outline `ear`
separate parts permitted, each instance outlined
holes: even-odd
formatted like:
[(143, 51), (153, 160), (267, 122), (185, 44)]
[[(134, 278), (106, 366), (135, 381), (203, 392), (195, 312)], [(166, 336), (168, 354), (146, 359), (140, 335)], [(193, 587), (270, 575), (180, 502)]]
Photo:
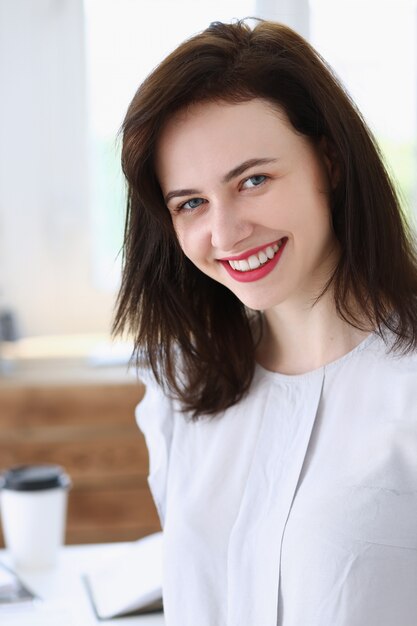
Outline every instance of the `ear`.
[(330, 183), (332, 189), (335, 189), (339, 181), (340, 177), (340, 171), (336, 155), (336, 151), (332, 142), (326, 137), (322, 136), (319, 141), (319, 145), (323, 160), (327, 169)]

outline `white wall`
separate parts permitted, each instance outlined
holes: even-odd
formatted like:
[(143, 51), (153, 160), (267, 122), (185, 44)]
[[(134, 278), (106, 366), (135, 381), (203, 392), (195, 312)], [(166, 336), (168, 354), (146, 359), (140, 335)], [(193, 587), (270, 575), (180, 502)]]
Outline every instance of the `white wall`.
[(256, 0), (256, 16), (262, 18), (284, 23), (292, 28), (307, 39), (309, 38), (309, 0)]
[(87, 119), (82, 8), (82, 0), (0, 0), (0, 306), (6, 305), (16, 309), (23, 335), (69, 332), (99, 332), (108, 330), (114, 296), (94, 290), (91, 270), (88, 166), (86, 132)]

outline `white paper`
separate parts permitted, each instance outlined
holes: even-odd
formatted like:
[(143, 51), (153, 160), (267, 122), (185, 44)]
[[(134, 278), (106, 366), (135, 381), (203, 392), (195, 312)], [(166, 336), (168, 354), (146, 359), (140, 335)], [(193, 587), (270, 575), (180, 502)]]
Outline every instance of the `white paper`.
[(32, 601), (36, 596), (24, 585), (16, 574), (16, 573), (0, 562), (0, 607), (23, 603), (24, 602)]
[(0, 624), (6, 626), (76, 626), (70, 608), (60, 605), (51, 604), (46, 602), (35, 601), (24, 605), (15, 605), (0, 608)]
[(0, 590), (9, 590), (14, 588), (16, 579), (15, 575), (11, 571), (7, 569), (0, 563)]
[(109, 557), (98, 566), (86, 572), (86, 579), (98, 615), (104, 619), (146, 608), (162, 600), (162, 533), (155, 533), (123, 547), (116, 556)]

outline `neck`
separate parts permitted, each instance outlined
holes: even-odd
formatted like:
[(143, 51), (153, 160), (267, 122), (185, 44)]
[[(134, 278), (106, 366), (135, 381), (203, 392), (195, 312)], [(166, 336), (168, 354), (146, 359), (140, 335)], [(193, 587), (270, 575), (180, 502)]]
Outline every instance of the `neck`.
[(279, 306), (264, 312), (264, 330), (260, 344), (257, 351), (257, 361), (264, 367), (269, 370), (291, 375), (304, 373), (320, 367), (337, 359), (348, 353), (360, 343), (373, 329), (358, 330), (340, 318), (336, 311), (332, 294), (330, 290), (313, 306), (297, 308), (288, 304)]

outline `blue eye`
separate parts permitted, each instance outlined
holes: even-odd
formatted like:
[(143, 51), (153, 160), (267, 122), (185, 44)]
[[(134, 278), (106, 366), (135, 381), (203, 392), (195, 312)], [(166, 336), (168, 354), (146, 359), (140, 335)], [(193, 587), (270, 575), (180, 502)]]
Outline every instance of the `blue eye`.
[(200, 206), (205, 202), (205, 200), (201, 198), (192, 198), (179, 206), (180, 210), (184, 209), (190, 211), (196, 209)]
[(242, 185), (242, 188), (253, 188), (259, 186), (263, 183), (264, 183), (267, 178), (265, 175), (254, 175), (245, 180)]

